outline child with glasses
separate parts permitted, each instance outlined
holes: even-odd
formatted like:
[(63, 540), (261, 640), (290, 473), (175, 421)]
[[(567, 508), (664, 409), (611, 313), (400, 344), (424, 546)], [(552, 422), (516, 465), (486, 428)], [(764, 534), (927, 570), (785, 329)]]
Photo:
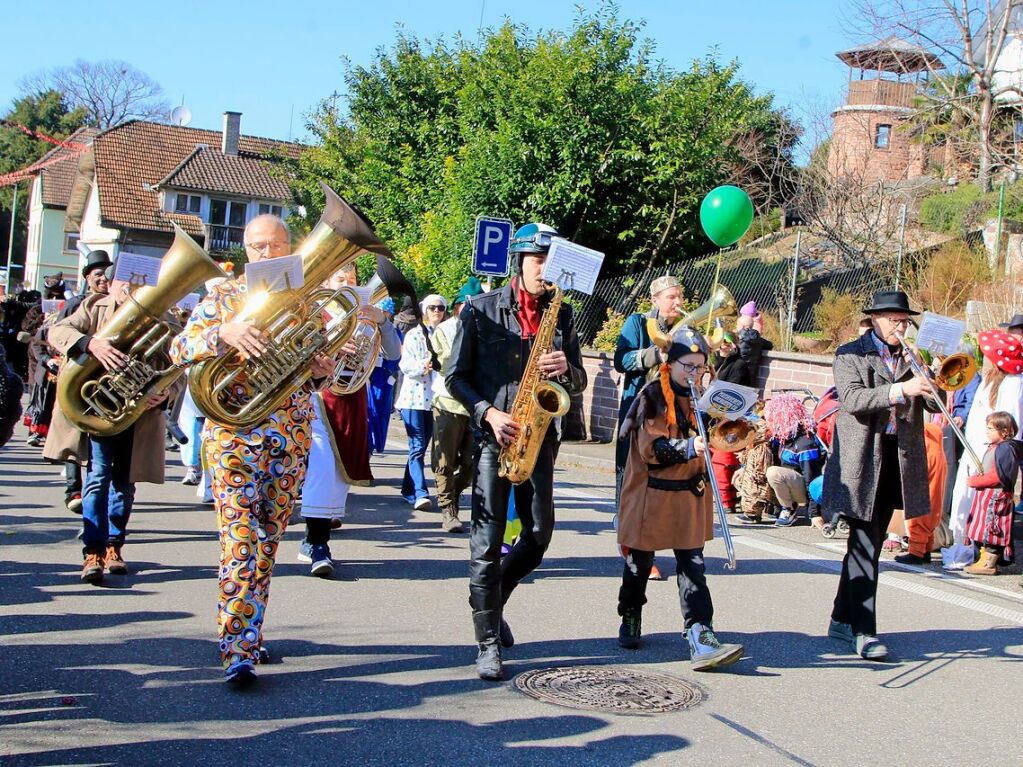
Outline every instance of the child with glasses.
[(634, 649), (640, 647), (642, 606), (646, 603), (645, 590), (656, 550), (672, 549), (676, 558), (679, 593), (685, 633), (694, 670), (707, 670), (732, 664), (744, 655), (741, 644), (721, 644), (713, 632), (713, 606), (705, 573), (704, 544), (713, 538), (713, 497), (708, 486), (706, 449), (696, 424), (690, 381), (699, 381), (707, 371), (708, 347), (704, 337), (692, 328), (682, 327), (671, 335), (658, 379), (646, 385), (633, 403), (621, 426), (620, 437), (630, 443), (618, 514), (618, 542), (627, 551), (617, 609), (622, 619), (618, 641), (623, 648)]

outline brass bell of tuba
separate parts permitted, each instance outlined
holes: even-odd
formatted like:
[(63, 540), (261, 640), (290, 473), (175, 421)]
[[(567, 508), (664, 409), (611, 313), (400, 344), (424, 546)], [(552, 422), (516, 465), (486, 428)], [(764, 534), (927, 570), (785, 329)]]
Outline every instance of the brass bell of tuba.
[(215, 423), (234, 428), (248, 428), (263, 421), (311, 378), (311, 360), (318, 355), (335, 356), (354, 333), (359, 296), (350, 286), (332, 290), (320, 286), (329, 276), (367, 251), (388, 257), (391, 253), (378, 238), (367, 220), (327, 186), (320, 183), (327, 201), (319, 222), (296, 250), (302, 261), (303, 287), (269, 293), (250, 290), (244, 308), (235, 319), (251, 323), (265, 335), (266, 349), (259, 358), (245, 358), (238, 350), (195, 364), (189, 377), (190, 391), (198, 408)]
[(935, 382), (939, 388), (945, 391), (955, 391), (966, 387), (976, 375), (978, 365), (972, 354), (962, 352), (958, 352), (947, 357), (942, 360), (935, 375)]
[[(374, 368), (381, 349), (381, 334), (374, 323), (359, 319), (350, 340), (355, 346), (355, 351), (341, 354), (327, 388), (334, 394), (343, 396), (355, 393), (365, 385)], [(415, 305), (417, 299), (415, 289), (389, 259), (377, 254), (377, 271), (366, 287), (370, 294), (368, 304), (374, 304), (389, 296), (402, 295), (409, 296)]]
[(211, 278), (228, 276), (188, 234), (174, 224), (175, 238), (170, 248), (163, 257), (156, 286), (142, 286), (133, 292), (94, 337), (108, 340), (129, 358), (119, 370), (107, 371), (95, 357), (87, 355), (75, 360), (69, 358), (62, 367), (57, 382), (57, 396), (60, 407), (70, 422), (79, 430), (95, 436), (110, 436), (124, 431), (143, 414), (150, 396), (164, 392), (185, 370), (172, 364), (167, 353), (168, 343), (177, 331), (164, 321), (164, 316), (176, 303)]

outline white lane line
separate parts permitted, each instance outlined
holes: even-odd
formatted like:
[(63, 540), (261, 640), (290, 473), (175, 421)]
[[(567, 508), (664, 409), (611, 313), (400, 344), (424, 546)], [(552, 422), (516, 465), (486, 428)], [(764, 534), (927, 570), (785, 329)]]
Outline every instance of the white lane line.
[[(953, 594), (921, 584), (909, 581), (886, 572), (881, 572), (878, 583), (954, 606), (969, 610), (1014, 623), (1023, 626), (1023, 612), (997, 606), (963, 595)], [(830, 559), (809, 559), (805, 553), (760, 540), (756, 540), (746, 537), (737, 537), (735, 541), (747, 546), (793, 560), (800, 560), (817, 567), (834, 572), (841, 572), (841, 561)]]

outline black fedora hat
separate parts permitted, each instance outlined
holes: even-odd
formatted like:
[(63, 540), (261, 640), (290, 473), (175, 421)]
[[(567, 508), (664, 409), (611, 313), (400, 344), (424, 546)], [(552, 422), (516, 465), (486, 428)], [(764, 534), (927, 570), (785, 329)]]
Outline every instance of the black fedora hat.
[(105, 250), (93, 250), (88, 253), (85, 264), (81, 273), (84, 278), (91, 270), (98, 268), (106, 268), (112, 265), (109, 255)]
[(1023, 328), (1023, 314), (1017, 313), (1016, 312), (1008, 322), (999, 324), (1000, 328), (1008, 329), (1015, 328)]
[(879, 291), (874, 293), (871, 305), (864, 308), (863, 313), (870, 314), (882, 312), (901, 312), (913, 316), (921, 313), (910, 309), (908, 297), (903, 291)]

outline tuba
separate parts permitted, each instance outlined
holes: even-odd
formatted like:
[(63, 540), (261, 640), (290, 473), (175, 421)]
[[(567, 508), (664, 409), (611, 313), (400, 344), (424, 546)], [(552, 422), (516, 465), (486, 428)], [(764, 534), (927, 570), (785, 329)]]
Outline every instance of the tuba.
[(551, 288), (552, 298), (543, 315), (510, 414), (514, 421), (520, 425), (520, 431), (510, 444), (502, 448), (499, 455), (499, 476), (509, 479), (514, 484), (520, 484), (528, 479), (534, 470), (539, 451), (551, 419), (565, 415), (570, 407), (570, 397), (564, 387), (543, 377), (539, 369), (539, 357), (551, 351), (559, 313), (563, 298), (563, 290), (556, 284)]
[(164, 315), (180, 300), (209, 279), (227, 276), (195, 241), (175, 224), (175, 239), (162, 260), (157, 285), (142, 287), (134, 291), (95, 336), (111, 342), (129, 358), (119, 370), (107, 371), (98, 360), (90, 355), (74, 360), (68, 359), (61, 369), (57, 382), (57, 396), (61, 409), (76, 428), (94, 436), (112, 436), (125, 430), (139, 418), (146, 409), (146, 402), (152, 395), (162, 393), (177, 380), (184, 370), (172, 364), (167, 353), (167, 343), (178, 331), (164, 321)]
[[(647, 319), (646, 327), (652, 342), (659, 346), (667, 342), (678, 328), (687, 326), (697, 329), (712, 319), (716, 321), (706, 338), (709, 346), (713, 350), (718, 349), (723, 341), (725, 330), (719, 320), (723, 318), (734, 318), (738, 315), (737, 302), (725, 285), (718, 284), (709, 299), (695, 309), (680, 318), (666, 333), (661, 330), (658, 320), (652, 317)], [(656, 367), (647, 374), (648, 383), (656, 378), (657, 371)]]
[(195, 364), (189, 377), (190, 390), (197, 407), (214, 423), (234, 428), (248, 428), (264, 420), (311, 378), (311, 360), (318, 355), (335, 356), (355, 331), (359, 296), (350, 286), (334, 290), (321, 287), (325, 279), (366, 251), (387, 257), (391, 253), (377, 237), (367, 220), (328, 187), (321, 183), (327, 201), (318, 224), (295, 251), (302, 259), (303, 287), (274, 292), (250, 291), (244, 308), (236, 320), (250, 322), (265, 334), (266, 350), (259, 358), (245, 358), (238, 350)]
[[(343, 396), (355, 393), (365, 385), (376, 364), (381, 349), (381, 338), (379, 330), (374, 323), (359, 319), (350, 340), (356, 346), (354, 351), (342, 354), (330, 379), (328, 387), (332, 394)], [(416, 303), (416, 291), (401, 272), (384, 255), (377, 255), (377, 270), (370, 282), (366, 287), (370, 294), (368, 304), (375, 304), (389, 295), (407, 295)]]

